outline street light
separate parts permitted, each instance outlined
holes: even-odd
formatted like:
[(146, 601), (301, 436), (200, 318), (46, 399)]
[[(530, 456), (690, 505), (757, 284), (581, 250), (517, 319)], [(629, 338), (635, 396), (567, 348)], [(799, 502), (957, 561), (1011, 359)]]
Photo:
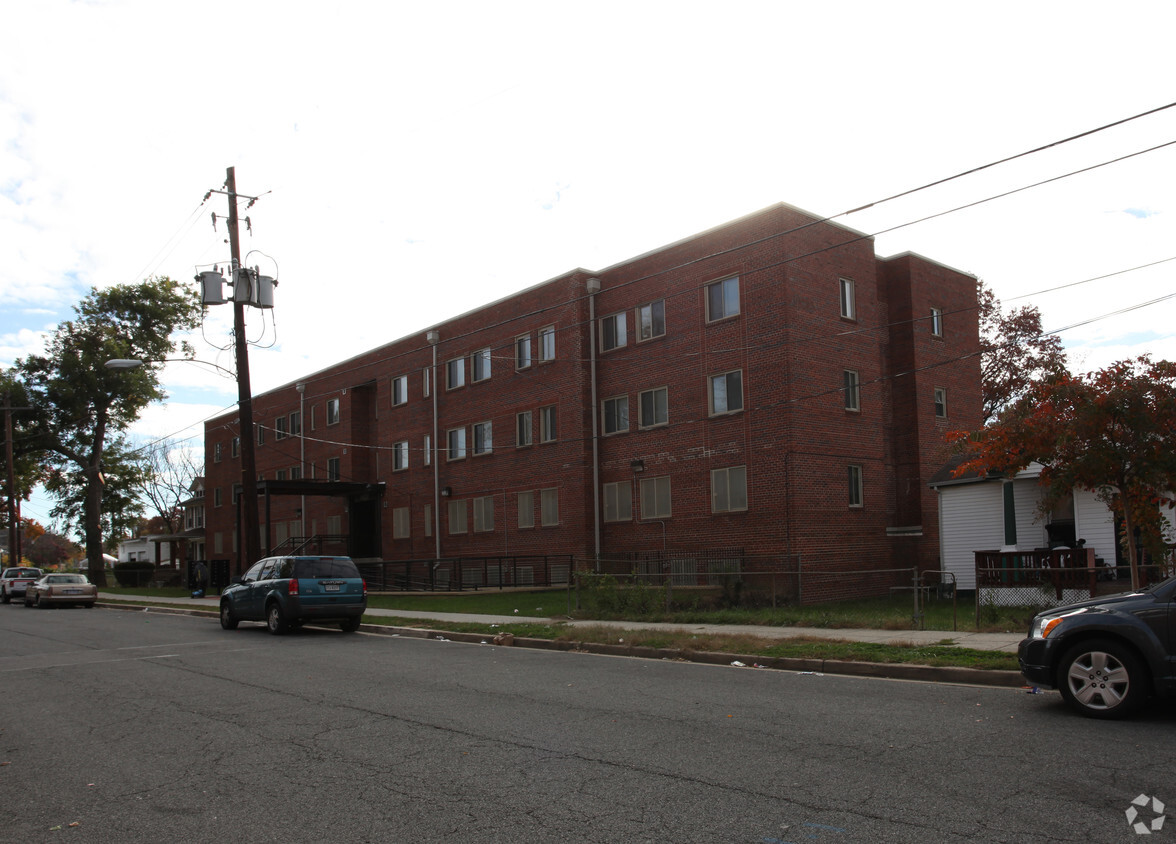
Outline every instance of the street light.
[(154, 361), (147, 361), (139, 359), (110, 359), (103, 364), (105, 368), (116, 370), (128, 370), (138, 368), (150, 363), (179, 362), (187, 362), (211, 367), (235, 379), (235, 373), (212, 362), (190, 358), (168, 359), (164, 358)]

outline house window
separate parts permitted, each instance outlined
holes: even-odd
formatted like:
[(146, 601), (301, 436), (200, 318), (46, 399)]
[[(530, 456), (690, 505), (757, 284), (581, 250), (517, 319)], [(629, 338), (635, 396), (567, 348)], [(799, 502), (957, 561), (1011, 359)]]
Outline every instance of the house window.
[(558, 488), (555, 488), (541, 490), (540, 513), (541, 525), (546, 526), (551, 526), (559, 524)]
[(446, 364), (446, 385), (448, 390), (456, 389), (464, 386), (465, 380), (465, 373), (464, 358), (458, 358), (450, 361)]
[(449, 534), (464, 534), (468, 532), (468, 510), (466, 500), (448, 502), (448, 512)]
[(222, 444), (218, 442), (214, 444), (213, 452), (214, 456), (213, 461), (215, 463), (220, 463), (222, 460)]
[(516, 369), (524, 369), (530, 367), (532, 363), (532, 355), (530, 334), (520, 336), (515, 339), (515, 365)]
[(231, 440), (230, 447), (231, 457), (235, 458), (239, 456), (240, 450), (240, 437), (234, 436)]
[(740, 314), (739, 282), (738, 276), (706, 286), (707, 306), (707, 321), (712, 322)]
[(668, 392), (667, 388), (659, 388), (639, 393), (639, 427), (644, 428), (668, 424)]
[(433, 536), (433, 518), (432, 505), (426, 504), (423, 509), (424, 523), (424, 536), (429, 537)]
[(711, 475), (711, 494), (712, 512), (747, 511), (746, 466), (738, 466), (712, 470)]
[(606, 483), (603, 488), (604, 504), (604, 520), (608, 522), (629, 521), (632, 517), (632, 481), (623, 481), (612, 483)]
[(407, 376), (400, 376), (391, 379), (391, 402), (393, 406), (399, 406), (407, 403)]
[(393, 539), (405, 539), (410, 538), (410, 509), (406, 507), (393, 508)]
[(534, 494), (530, 491), (519, 492), (517, 496), (518, 518), (518, 526), (520, 529), (533, 528), (535, 524), (534, 515)]
[(539, 330), (538, 335), (538, 354), (540, 362), (549, 362), (555, 360), (555, 330), (554, 326), (548, 326)]
[(265, 429), (263, 425), (258, 424), (256, 427), (256, 442), (258, 446), (264, 445), (265, 441)]
[(486, 496), (473, 499), (473, 510), (474, 532), (488, 532), (494, 530), (494, 496)]
[(301, 412), (296, 411), (289, 414), (289, 432), (291, 436), (301, 436)]
[(279, 441), (288, 437), (288, 421), (287, 417), (283, 416), (275, 419), (275, 440)]
[(551, 405), (540, 408), (540, 416), (541, 436), (540, 441), (544, 443), (555, 441), (557, 437), (557, 426), (556, 405)]
[(328, 399), (326, 403), (326, 423), (328, 426), (340, 423), (340, 403), (339, 399)]
[(856, 320), (855, 284), (853, 280), (845, 278), (839, 278), (840, 292), (840, 316), (845, 319)]
[(492, 438), (492, 422), (487, 421), (482, 423), (477, 423), (473, 425), (473, 454), (477, 455), (490, 453), (493, 449)]
[(742, 370), (736, 370), (709, 377), (709, 410), (711, 415), (718, 415), (737, 412), (743, 409)]
[(671, 516), (671, 504), (670, 481), (669, 475), (652, 478), (644, 478), (639, 482), (641, 518), (646, 519), (666, 518)]
[(848, 465), (848, 503), (851, 508), (859, 508), (863, 506), (863, 491), (862, 468), (860, 465)]
[(629, 429), (628, 406), (628, 396), (621, 396), (604, 400), (602, 408), (603, 426), (603, 434), (608, 435), (625, 431)]
[(935, 416), (939, 418), (947, 418), (947, 411), (946, 388), (935, 387), (933, 393), (934, 398)]
[(488, 348), (474, 352), (471, 356), (470, 364), (471, 368), (471, 378), (473, 382), (478, 382), (486, 380), (491, 377), (491, 350)]
[(447, 432), (448, 446), (447, 458), (451, 461), (464, 459), (466, 455), (466, 429), (463, 427), (456, 429), (452, 429)]
[(392, 459), (392, 467), (393, 471), (400, 471), (408, 468), (409, 445), (408, 441), (400, 441), (393, 444)]
[(847, 411), (860, 411), (860, 384), (858, 372), (851, 370), (844, 370), (843, 377), (844, 406)]
[(431, 435), (425, 435), (423, 441), (423, 462), (426, 466), (431, 465), (432, 460)]
[(524, 411), (516, 414), (516, 447), (522, 447), (532, 445), (532, 415), (531, 411)]
[(623, 312), (601, 318), (601, 350), (606, 352), (626, 345), (627, 340), (626, 321), (626, 316)]
[(341, 461), (339, 457), (328, 458), (327, 465), (327, 481), (338, 482), (341, 478)]
[(931, 328), (931, 334), (935, 337), (943, 337), (943, 313), (941, 308), (932, 307), (930, 310)]
[(665, 335), (665, 310), (664, 299), (637, 307), (637, 335), (638, 343)]

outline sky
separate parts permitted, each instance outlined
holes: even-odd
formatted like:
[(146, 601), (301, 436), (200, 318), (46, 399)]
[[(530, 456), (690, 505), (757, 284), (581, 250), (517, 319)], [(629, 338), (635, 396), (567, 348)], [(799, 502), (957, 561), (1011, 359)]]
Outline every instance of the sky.
[[(215, 193), (233, 166), (239, 194), (258, 197), (241, 238), (246, 263), (279, 278), (273, 311), (248, 313), (252, 387), (264, 391), (579, 267), (595, 271), (782, 201), (828, 217), (1176, 102), (1171, 42), (1176, 6), (1167, 2), (1088, 3), (798, 2), (452, 3), (99, 0), (5, 3), (0, 97), (0, 367), (41, 350), (44, 338), (91, 289), (161, 275), (183, 280), (228, 260), (225, 196)], [(878, 255), (914, 251), (981, 278), (1007, 307), (1035, 305), (1047, 330), (1060, 329), (1074, 372), (1142, 354), (1176, 361), (1176, 298), (1176, 256), (1176, 145), (1145, 151), (1176, 140), (1176, 107), (837, 219), (875, 237)], [(169, 401), (146, 412), (134, 435), (200, 442), (201, 420), (235, 405), (236, 384), (213, 368), (173, 363), (164, 372)], [(199, 358), (232, 369), (230, 307), (220, 307), (191, 338)], [(51, 502), (37, 494), (22, 513), (48, 525)]]

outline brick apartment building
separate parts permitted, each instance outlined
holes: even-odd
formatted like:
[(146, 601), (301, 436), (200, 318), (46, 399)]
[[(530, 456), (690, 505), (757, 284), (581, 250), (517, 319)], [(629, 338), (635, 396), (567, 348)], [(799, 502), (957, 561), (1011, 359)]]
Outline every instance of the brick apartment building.
[[(257, 396), (253, 399), (257, 470), (262, 480), (262, 547), (271, 550), (294, 537), (341, 535), (357, 559), (400, 560), (560, 553), (584, 560), (632, 551), (673, 552), (726, 549), (762, 559), (787, 556), (830, 571), (908, 566), (939, 570), (937, 501), (927, 482), (944, 461), (944, 432), (979, 426), (981, 405), (976, 278), (911, 253), (879, 259), (869, 236), (780, 204), (599, 271), (575, 270)], [(206, 543), (208, 558), (223, 558), (239, 574), (236, 498), (241, 479), (236, 412), (206, 423)]]

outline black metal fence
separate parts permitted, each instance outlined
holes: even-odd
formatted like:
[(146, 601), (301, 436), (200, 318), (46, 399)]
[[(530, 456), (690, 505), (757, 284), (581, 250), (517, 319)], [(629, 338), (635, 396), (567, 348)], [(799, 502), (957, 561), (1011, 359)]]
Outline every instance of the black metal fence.
[(569, 583), (573, 564), (572, 555), (528, 555), (524, 556), (487, 556), (356, 563), (371, 591), (459, 591), (495, 588), (563, 586)]

